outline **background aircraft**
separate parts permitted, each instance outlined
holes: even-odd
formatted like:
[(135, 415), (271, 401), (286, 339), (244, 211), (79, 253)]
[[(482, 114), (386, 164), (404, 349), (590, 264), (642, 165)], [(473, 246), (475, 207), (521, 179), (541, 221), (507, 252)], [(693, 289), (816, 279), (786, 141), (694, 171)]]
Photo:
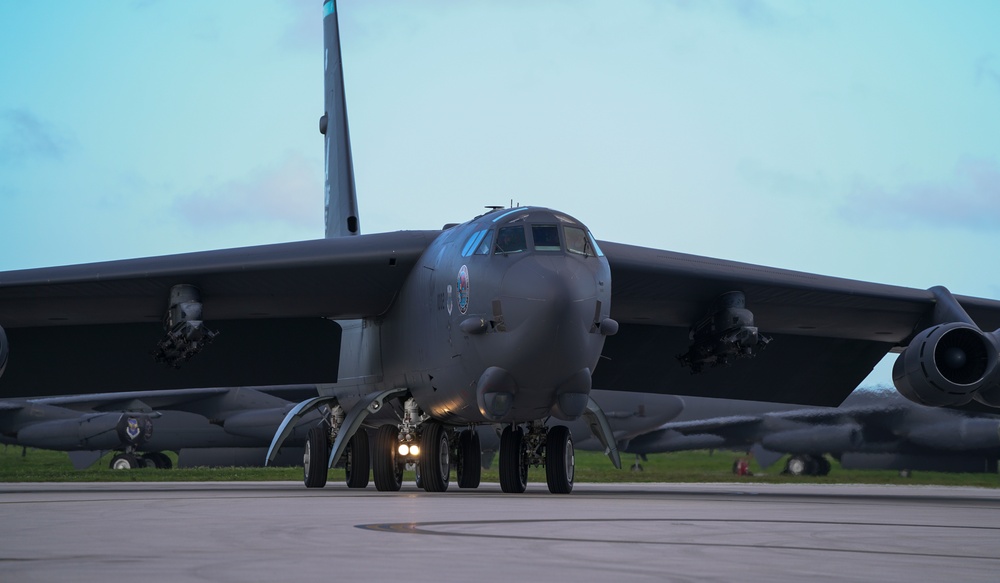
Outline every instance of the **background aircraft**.
[[(296, 402), (316, 394), (316, 388), (308, 386), (197, 389), (65, 396), (0, 400), (0, 443), (70, 452), (70, 459), (78, 469), (88, 467), (109, 451), (117, 452), (109, 464), (114, 469), (132, 469), (138, 467), (170, 468), (171, 462), (164, 452), (176, 452), (179, 467), (214, 466), (259, 466), (263, 464), (269, 443), (282, 420)], [(683, 400), (674, 396), (637, 393), (595, 391), (593, 396), (605, 411), (617, 442), (623, 442), (654, 429), (678, 415), (683, 407)], [(318, 412), (302, 419), (287, 439), (273, 465), (302, 465), (305, 436), (321, 417)], [(586, 423), (580, 420), (569, 424), (579, 449), (603, 451), (604, 447), (591, 433)], [(499, 446), (499, 432), (492, 426), (481, 426), (479, 430), (484, 458), (483, 467), (488, 467)], [(368, 419), (373, 430), (379, 424), (397, 421), (395, 413), (388, 410)]]
[[(897, 386), (915, 399), (940, 405), (993, 404), (1000, 389), (995, 328), (1000, 327), (1000, 302), (953, 295), (943, 288), (920, 290), (850, 281), (595, 240), (583, 223), (560, 211), (539, 207), (500, 209), (444, 230), (361, 235), (357, 215), (329, 213), (351, 235), (334, 239), (0, 274), (0, 324), (8, 330), (10, 353), (0, 390), (41, 394), (72, 383), (83, 391), (326, 382), (321, 398), (302, 403), (288, 416), (286, 430), (313, 408), (333, 405), (328, 431), (310, 432), (307, 467), (324, 468), (309, 485), (325, 483), (325, 467), (342, 456), (367, 461), (367, 439), (354, 440), (367, 414), (397, 400), (405, 414), (397, 427), (376, 433), (373, 460), (376, 486), (381, 490), (398, 490), (401, 465), (419, 459), (428, 490), (448, 488), (447, 463), (453, 452), (468, 472), (478, 472), (471, 428), (483, 421), (506, 424), (500, 452), (501, 484), (506, 492), (523, 492), (528, 465), (545, 465), (550, 491), (572, 490), (572, 438), (562, 425), (549, 428), (540, 422), (551, 415), (567, 421), (585, 415), (617, 461), (608, 422), (589, 395), (591, 388), (711, 395), (815, 404), (838, 404), (890, 350), (902, 350)], [(320, 125), (327, 141), (328, 184), (353, 183), (335, 6), (325, 3), (327, 106)], [(459, 471), (459, 486), (479, 483)]]
[(767, 467), (786, 454), (791, 454), (784, 469), (792, 474), (825, 475), (831, 468), (824, 455), (831, 455), (846, 469), (881, 469), (971, 472), (996, 472), (1000, 449), (1000, 415), (928, 407), (910, 402), (894, 391), (861, 389), (855, 392), (838, 408), (810, 408), (721, 399), (684, 398), (685, 409), (676, 419), (621, 446), (624, 451), (638, 455), (697, 449), (726, 449), (751, 452), (761, 466)]
[[(172, 462), (163, 452), (177, 452), (179, 465), (235, 465), (246, 460), (252, 450), (257, 453), (254, 465), (259, 465), (277, 426), (295, 403), (285, 398), (300, 400), (315, 392), (315, 387), (297, 386), (293, 387), (245, 387), (114, 393), (0, 400), (0, 443), (71, 452), (71, 459), (77, 468), (87, 467), (109, 451), (117, 452), (109, 464), (115, 469), (129, 469), (145, 466), (169, 468)], [(291, 431), (288, 450), (282, 452), (281, 463), (301, 464), (301, 448), (308, 430), (320, 419), (316, 412)], [(299, 447), (298, 459), (291, 449)]]

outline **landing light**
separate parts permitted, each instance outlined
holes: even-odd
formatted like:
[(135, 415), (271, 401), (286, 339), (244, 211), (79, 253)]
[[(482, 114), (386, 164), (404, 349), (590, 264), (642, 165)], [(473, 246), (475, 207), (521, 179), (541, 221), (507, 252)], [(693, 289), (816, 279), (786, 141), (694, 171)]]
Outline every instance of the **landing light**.
[(400, 444), (398, 447), (398, 451), (401, 456), (408, 456), (406, 455), (417, 456), (420, 450), (418, 446), (414, 445)]

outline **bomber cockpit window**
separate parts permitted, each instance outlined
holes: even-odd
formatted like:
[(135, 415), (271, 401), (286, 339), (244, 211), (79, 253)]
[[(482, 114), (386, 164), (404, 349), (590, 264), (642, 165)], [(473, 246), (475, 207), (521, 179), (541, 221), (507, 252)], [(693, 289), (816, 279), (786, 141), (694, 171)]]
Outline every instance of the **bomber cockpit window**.
[(480, 243), (475, 247), (474, 254), (477, 255), (488, 255), (490, 251), (492, 239), (492, 231), (488, 231), (490, 232), (486, 232)]
[(567, 250), (570, 252), (590, 256), (603, 256), (597, 247), (595, 242), (588, 232), (581, 228), (567, 226), (564, 228), (566, 239)]
[(517, 226), (508, 226), (499, 229), (496, 243), (494, 249), (494, 254), (506, 254), (527, 251), (527, 246), (525, 232), (523, 226), (519, 225)]
[(535, 251), (560, 251), (561, 249), (559, 238), (558, 227), (555, 225), (532, 225), (532, 234)]

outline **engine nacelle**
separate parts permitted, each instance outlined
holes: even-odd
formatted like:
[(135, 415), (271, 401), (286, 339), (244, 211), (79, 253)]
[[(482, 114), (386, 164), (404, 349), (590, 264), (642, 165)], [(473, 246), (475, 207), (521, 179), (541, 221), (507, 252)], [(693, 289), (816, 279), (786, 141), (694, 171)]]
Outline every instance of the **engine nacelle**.
[(0, 376), (2, 376), (6, 366), (9, 352), (9, 346), (5, 331), (1, 326), (0, 328)]
[(997, 363), (1000, 352), (1000, 343), (994, 335), (985, 333), (974, 326), (963, 322), (952, 322), (931, 327), (917, 335), (895, 361), (892, 372), (893, 382), (900, 394), (917, 403), (932, 406), (955, 406), (967, 403), (975, 397), (979, 391), (985, 388), (988, 393), (999, 392), (991, 389), (1000, 383)]

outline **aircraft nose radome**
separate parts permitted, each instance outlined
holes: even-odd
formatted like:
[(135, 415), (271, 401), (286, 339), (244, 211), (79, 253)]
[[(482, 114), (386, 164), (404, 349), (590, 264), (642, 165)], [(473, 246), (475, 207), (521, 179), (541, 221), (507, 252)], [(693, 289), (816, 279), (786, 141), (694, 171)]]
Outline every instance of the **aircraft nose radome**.
[(503, 318), (513, 348), (503, 366), (518, 378), (546, 379), (547, 383), (557, 384), (582, 368), (594, 368), (602, 343), (601, 335), (592, 333), (597, 296), (597, 287), (595, 276), (570, 258), (560, 257), (527, 257), (510, 267), (502, 282), (500, 300)]
[(527, 257), (511, 266), (506, 272), (501, 287), (501, 296), (534, 301), (561, 302), (573, 302), (595, 298), (597, 293), (597, 284), (594, 274), (578, 261), (565, 256), (536, 256)]

